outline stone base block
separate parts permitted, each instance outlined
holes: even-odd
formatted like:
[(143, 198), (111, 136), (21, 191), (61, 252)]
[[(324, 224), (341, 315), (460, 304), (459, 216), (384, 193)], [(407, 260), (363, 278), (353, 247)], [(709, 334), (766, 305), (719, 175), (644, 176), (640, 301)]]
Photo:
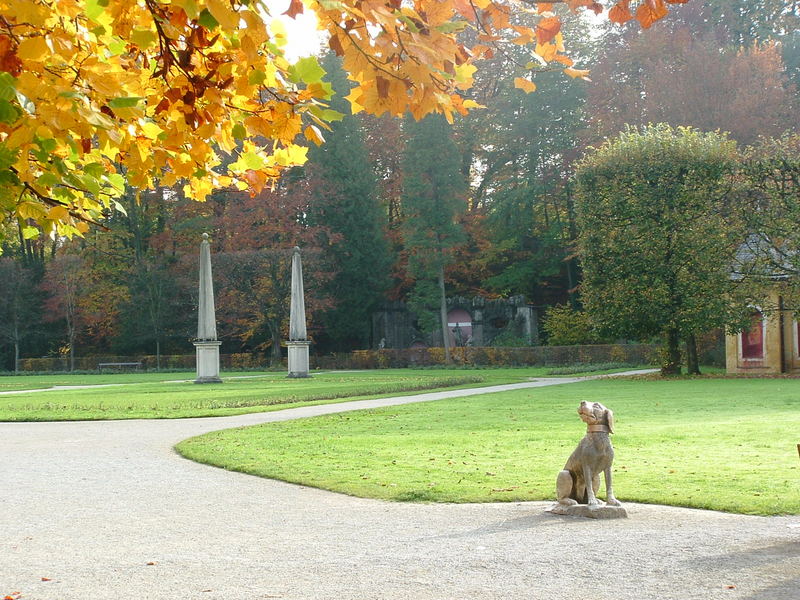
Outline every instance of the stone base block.
[(545, 511), (553, 514), (598, 519), (615, 519), (628, 517), (626, 509), (621, 506), (614, 506), (605, 504), (597, 505), (588, 505), (584, 504), (570, 505), (564, 505), (556, 503)]
[(288, 350), (288, 378), (306, 378), (310, 377), (309, 370), (309, 351), (310, 341), (287, 341), (286, 343)]
[(196, 350), (196, 366), (197, 376), (194, 383), (222, 383), (219, 373), (219, 351), (220, 341), (199, 341), (194, 343)]

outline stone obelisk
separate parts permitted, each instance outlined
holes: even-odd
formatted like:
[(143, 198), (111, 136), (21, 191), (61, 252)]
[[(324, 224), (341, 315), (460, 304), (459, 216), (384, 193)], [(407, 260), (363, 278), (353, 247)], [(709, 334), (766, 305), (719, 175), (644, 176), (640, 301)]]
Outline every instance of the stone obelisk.
[(212, 276), (209, 237), (207, 233), (203, 233), (200, 254), (199, 281), (199, 303), (197, 339), (194, 343), (196, 350), (196, 363), (197, 377), (194, 383), (222, 383), (219, 374), (219, 348), (221, 343), (217, 338), (213, 284)]
[(294, 247), (291, 266), (291, 291), (290, 314), (289, 339), (286, 343), (288, 350), (288, 378), (309, 378), (309, 347), (311, 343), (307, 338), (307, 333), (305, 316), (304, 295), (302, 265), (299, 247)]

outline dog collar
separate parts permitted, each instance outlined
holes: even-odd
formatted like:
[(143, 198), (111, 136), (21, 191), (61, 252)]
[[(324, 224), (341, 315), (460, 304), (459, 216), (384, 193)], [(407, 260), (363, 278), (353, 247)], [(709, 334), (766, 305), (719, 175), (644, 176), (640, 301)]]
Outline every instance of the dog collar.
[(587, 433), (592, 432), (601, 432), (610, 433), (610, 429), (607, 425), (599, 424), (593, 424), (587, 426)]

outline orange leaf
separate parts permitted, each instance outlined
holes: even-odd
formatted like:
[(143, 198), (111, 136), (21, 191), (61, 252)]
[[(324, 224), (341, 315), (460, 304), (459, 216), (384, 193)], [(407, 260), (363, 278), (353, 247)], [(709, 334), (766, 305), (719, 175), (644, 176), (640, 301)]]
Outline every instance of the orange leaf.
[(653, 23), (662, 18), (669, 12), (663, 0), (648, 0), (648, 1), (639, 5), (636, 12), (636, 18), (645, 29), (650, 27)]
[(304, 11), (304, 6), (301, 0), (291, 0), (290, 4), (288, 8), (284, 14), (294, 19), (297, 14), (302, 14)]
[(553, 60), (565, 65), (565, 66), (569, 67), (573, 66), (574, 62), (572, 59), (565, 55), (556, 55), (553, 59)]
[(590, 72), (589, 70), (585, 70), (569, 68), (564, 69), (564, 73), (568, 75), (573, 78), (577, 78), (586, 79)]
[(622, 24), (634, 18), (630, 10), (629, 5), (629, 0), (620, 0), (616, 5), (609, 10), (608, 17), (611, 22)]
[(378, 96), (380, 98), (387, 98), (389, 94), (390, 81), (380, 76), (376, 76), (376, 80)]
[(553, 8), (552, 3), (544, 2), (538, 4), (538, 13), (541, 14), (547, 12), (552, 12)]
[(536, 90), (536, 85), (531, 81), (527, 79), (519, 77), (514, 78), (514, 87), (522, 90), (526, 92), (526, 93), (530, 93)]
[(558, 17), (549, 17), (543, 19), (537, 24), (536, 31), (537, 40), (539, 44), (543, 44), (553, 39), (559, 32), (561, 28), (561, 23)]

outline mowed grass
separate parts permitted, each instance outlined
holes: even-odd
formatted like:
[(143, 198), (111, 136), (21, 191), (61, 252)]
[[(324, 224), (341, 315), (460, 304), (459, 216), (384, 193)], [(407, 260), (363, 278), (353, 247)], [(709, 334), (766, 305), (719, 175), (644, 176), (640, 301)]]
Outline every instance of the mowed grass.
[[(288, 379), (284, 372), (223, 374), (224, 384), (193, 384), (195, 373), (139, 373), (87, 375), (12, 376), (0, 378), (7, 391), (32, 389), (31, 393), (0, 394), (0, 421), (94, 420), (99, 419), (172, 418), (228, 415), (275, 410), (300, 404), (342, 401), (449, 388), (470, 387), (518, 382), (545, 375), (549, 367), (474, 370), (452, 369), (411, 370), (405, 369), (370, 371), (314, 373), (310, 379)], [(107, 386), (83, 389), (43, 390), (55, 386), (86, 386)]]
[(469, 502), (543, 500), (554, 499), (556, 475), (586, 430), (575, 411), (580, 400), (601, 401), (616, 413), (614, 492), (623, 501), (665, 504), (761, 515), (800, 514), (800, 462), (796, 445), (800, 442), (800, 380), (713, 379), (658, 381), (608, 379), (329, 416), (216, 432), (184, 441), (176, 447), (184, 457), (220, 467), (358, 496), (400, 501)]
[(59, 386), (97, 385), (125, 383), (163, 382), (167, 381), (192, 379), (196, 376), (194, 372), (173, 372), (169, 373), (157, 372), (108, 372), (100, 374), (77, 374), (67, 373), (43, 375), (6, 375), (0, 376), (0, 392), (7, 391), (43, 389)]

